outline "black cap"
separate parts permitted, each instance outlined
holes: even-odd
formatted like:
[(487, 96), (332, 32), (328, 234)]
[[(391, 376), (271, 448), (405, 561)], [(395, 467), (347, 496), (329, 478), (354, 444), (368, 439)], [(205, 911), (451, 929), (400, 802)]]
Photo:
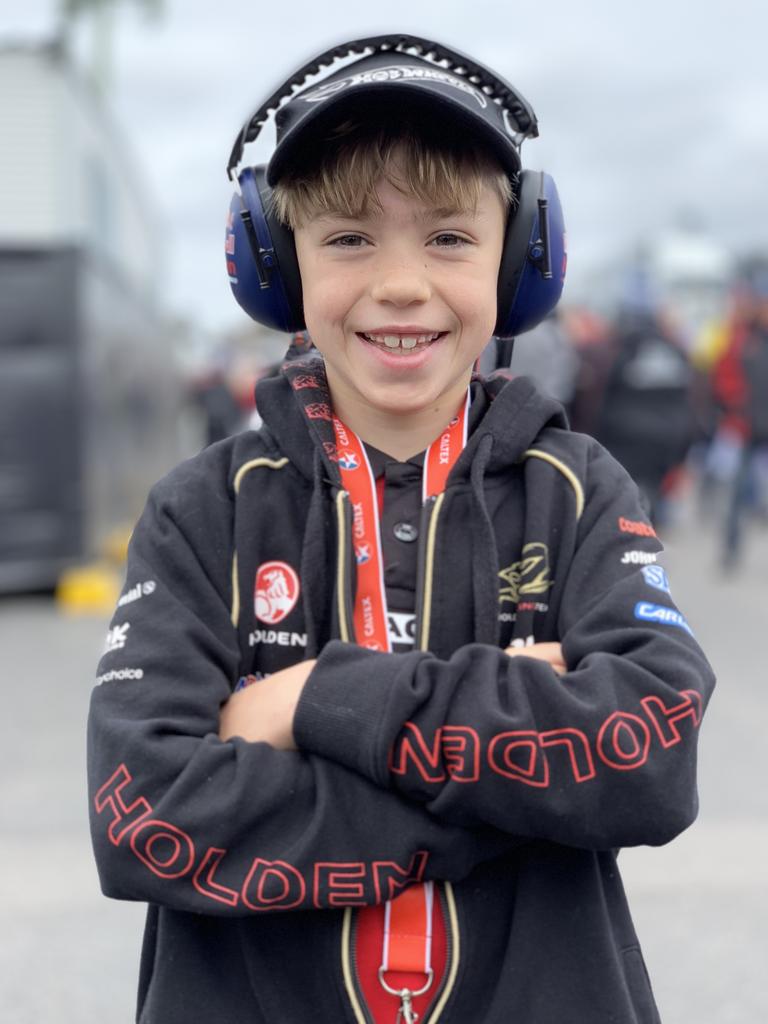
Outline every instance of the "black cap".
[(349, 117), (380, 117), (385, 110), (394, 117), (411, 115), (427, 119), (431, 127), (447, 132), (468, 133), (479, 142), (484, 142), (510, 177), (516, 175), (521, 167), (519, 148), (523, 135), (509, 118), (506, 109), (482, 88), (461, 75), (408, 52), (388, 49), (352, 62), (320, 82), (297, 93), (276, 112), (277, 145), (267, 167), (267, 183), (273, 187), (290, 167), (304, 161), (312, 144)]

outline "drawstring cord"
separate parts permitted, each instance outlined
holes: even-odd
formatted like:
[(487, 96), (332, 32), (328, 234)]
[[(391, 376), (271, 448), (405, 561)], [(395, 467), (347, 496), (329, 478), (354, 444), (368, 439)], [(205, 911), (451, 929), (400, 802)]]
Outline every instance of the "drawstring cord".
[(325, 468), (321, 452), (315, 448), (313, 466), (313, 490), (307, 514), (301, 560), (301, 578), (303, 582), (303, 604), (307, 637), (306, 658), (311, 659), (317, 657), (321, 646), (329, 637), (329, 602), (327, 581), (328, 535), (330, 524), (326, 522), (327, 504), (325, 498)]
[(493, 435), (487, 434), (481, 438), (471, 464), (470, 479), (474, 512), (473, 517), (472, 541), (473, 547), (472, 576), (474, 611), (474, 642), (499, 646), (498, 597), (498, 553), (493, 527), (484, 494), (484, 477), (491, 455), (493, 444)]

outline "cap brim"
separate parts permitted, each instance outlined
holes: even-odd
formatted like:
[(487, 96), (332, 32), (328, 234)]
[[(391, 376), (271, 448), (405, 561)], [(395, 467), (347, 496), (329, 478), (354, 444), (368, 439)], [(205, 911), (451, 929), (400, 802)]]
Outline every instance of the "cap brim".
[(374, 118), (380, 110), (386, 110), (389, 117), (400, 108), (404, 114), (416, 119), (429, 118), (430, 129), (434, 132), (435, 122), (449, 133), (455, 130), (463, 140), (469, 135), (480, 144), (485, 144), (507, 174), (514, 177), (521, 169), (519, 151), (508, 134), (449, 95), (441, 88), (422, 81), (417, 83), (405, 80), (396, 82), (372, 83), (356, 87), (354, 94), (344, 93), (328, 97), (314, 109), (310, 109), (286, 129), (279, 141), (267, 166), (266, 181), (272, 188), (290, 168), (307, 164), (309, 147), (319, 144), (337, 126), (349, 117)]

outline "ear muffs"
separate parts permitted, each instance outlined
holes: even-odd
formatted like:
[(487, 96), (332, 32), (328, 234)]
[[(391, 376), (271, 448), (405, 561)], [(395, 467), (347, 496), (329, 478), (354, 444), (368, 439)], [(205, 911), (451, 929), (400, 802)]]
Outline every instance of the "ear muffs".
[[(266, 183), (264, 167), (249, 167), (240, 172), (238, 180), (240, 191), (234, 194), (230, 205), (225, 246), (230, 284), (235, 298), (247, 314), (259, 323), (279, 331), (293, 333), (305, 329), (301, 282), (292, 231), (278, 221), (271, 209), (271, 191)], [(547, 173), (523, 170), (516, 188), (517, 203), (508, 223), (498, 280), (496, 337), (514, 337), (533, 328), (555, 308), (563, 289), (566, 265), (565, 232), (561, 205), (554, 181)]]
[(300, 275), (292, 232), (278, 221), (271, 208), (271, 190), (266, 183), (264, 166), (243, 168), (238, 177), (239, 190), (234, 193), (229, 209), (225, 246), (229, 280), (235, 299), (252, 319), (277, 331), (294, 333), (305, 328)]
[(565, 228), (559, 196), (553, 179), (547, 173), (523, 170), (520, 174), (516, 191), (517, 205), (508, 223), (498, 280), (497, 295), (497, 322), (494, 334), (500, 338), (511, 338), (531, 329), (543, 320), (555, 308), (563, 290), (567, 260)]
[(272, 212), (264, 167), (251, 167), (238, 171), (246, 144), (255, 141), (272, 117), (277, 124), (277, 146), (269, 166), (271, 170), (280, 148), (315, 115), (299, 107), (289, 116), (298, 95), (307, 99), (305, 87), (310, 78), (355, 54), (361, 59), (329, 75), (335, 93), (351, 85), (344, 76), (363, 62), (367, 69), (376, 54), (388, 65), (380, 68), (370, 89), (380, 91), (383, 71), (390, 75), (392, 59), (415, 61), (421, 65), (430, 91), (441, 91), (436, 83), (449, 74), (448, 92), (442, 100), (463, 116), (462, 102), (449, 92), (459, 84), (467, 95), (478, 94), (487, 117), (471, 105), (473, 119), (479, 116), (487, 141), (508, 173), (517, 175), (514, 188), (518, 204), (509, 219), (498, 279), (496, 337), (509, 338), (532, 328), (552, 311), (562, 292), (566, 265), (565, 236), (561, 206), (553, 179), (542, 172), (520, 171), (520, 147), (525, 139), (538, 137), (537, 117), (529, 103), (510, 83), (472, 58), (432, 40), (409, 35), (384, 35), (353, 40), (327, 49), (301, 66), (268, 97), (245, 123), (236, 138), (227, 165), (227, 175), (238, 183), (229, 210), (226, 240), (227, 267), (234, 297), (249, 316), (272, 329), (293, 333), (305, 328), (301, 284), (292, 232), (277, 222)]

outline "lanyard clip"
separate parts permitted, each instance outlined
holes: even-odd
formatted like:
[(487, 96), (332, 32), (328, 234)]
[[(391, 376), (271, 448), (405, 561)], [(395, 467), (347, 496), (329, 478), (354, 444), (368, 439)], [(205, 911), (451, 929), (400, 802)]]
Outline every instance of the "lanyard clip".
[(414, 1009), (412, 1003), (413, 997), (424, 994), (432, 985), (434, 973), (430, 967), (426, 972), (426, 982), (421, 988), (415, 991), (405, 988), (398, 990), (390, 986), (385, 979), (385, 971), (382, 965), (378, 973), (380, 983), (387, 992), (398, 997), (401, 1001), (396, 1020), (396, 1024), (414, 1024), (419, 1019), (419, 1015)]
[(412, 1004), (412, 994), (409, 989), (405, 988), (398, 993), (401, 1003), (396, 1020), (396, 1024), (414, 1024), (418, 1020), (419, 1016), (414, 1010)]

